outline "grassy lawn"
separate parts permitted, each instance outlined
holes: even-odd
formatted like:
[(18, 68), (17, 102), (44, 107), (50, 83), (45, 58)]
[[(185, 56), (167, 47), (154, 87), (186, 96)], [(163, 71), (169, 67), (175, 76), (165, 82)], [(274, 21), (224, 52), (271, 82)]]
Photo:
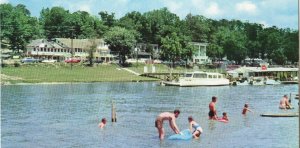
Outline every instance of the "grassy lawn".
[(112, 82), (117, 81), (152, 81), (158, 79), (149, 78), (145, 77), (137, 76), (124, 70), (122, 70), (116, 65), (98, 65), (94, 67), (87, 67), (83, 65), (79, 64), (74, 64), (73, 68), (68, 64), (61, 63), (55, 64), (46, 64), (40, 63), (38, 64), (24, 64), (19, 67), (15, 67), (11, 66), (5, 67), (2, 68), (1, 73), (10, 76), (14, 77), (21, 78), (20, 80), (9, 79), (9, 80), (2, 79), (2, 81), (8, 81), (11, 83), (21, 83), (19, 82), (28, 83), (53, 82), (103, 82), (108, 81)]
[[(125, 70), (121, 69), (118, 65), (112, 64), (107, 65), (103, 64), (96, 65), (93, 67), (88, 67), (81, 64), (73, 64), (72, 70), (70, 64), (62, 63), (49, 64), (41, 63), (36, 64), (23, 64), (18, 67), (11, 65), (2, 68), (0, 72), (6, 76), (1, 75), (1, 83), (6, 82), (13, 84), (18, 83), (37, 83), (46, 82), (44, 83), (61, 82), (108, 82), (143, 81), (158, 81), (158, 79), (151, 78), (139, 76), (133, 74)], [(161, 64), (155, 64), (155, 72), (159, 73), (182, 72), (198, 70), (200, 69), (186, 69), (188, 68), (178, 66), (174, 68), (171, 68), (165, 65)], [(152, 65), (140, 64), (136, 65), (134, 64), (127, 68), (140, 74), (144, 73), (144, 67), (147, 67), (148, 72), (152, 72)], [(206, 71), (216, 71), (216, 69), (202, 69), (201, 70)]]

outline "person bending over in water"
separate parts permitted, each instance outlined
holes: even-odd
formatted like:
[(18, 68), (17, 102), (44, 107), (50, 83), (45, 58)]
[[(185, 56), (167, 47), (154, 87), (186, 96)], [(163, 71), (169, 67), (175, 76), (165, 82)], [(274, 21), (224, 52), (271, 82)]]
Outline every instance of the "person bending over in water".
[(181, 133), (180, 132), (177, 126), (175, 121), (178, 116), (179, 116), (180, 112), (180, 111), (176, 109), (175, 111), (174, 109), (174, 113), (166, 112), (160, 113), (157, 117), (155, 121), (155, 127), (158, 129), (159, 137), (162, 141), (164, 138), (165, 131), (164, 130), (163, 125), (163, 121), (168, 120), (170, 125), (170, 126), (175, 133), (177, 134)]
[(291, 109), (292, 108), (289, 102), (287, 95), (284, 95), (282, 99), (280, 101), (279, 108), (282, 109)]
[(242, 112), (243, 116), (244, 114), (245, 116), (247, 111), (252, 112), (254, 112), (248, 108), (248, 104), (245, 104), (243, 109)]
[(218, 118), (216, 113), (216, 109), (215, 104), (217, 101), (217, 97), (213, 96), (212, 99), (212, 100), (209, 104), (209, 111), (208, 116), (209, 114), (209, 119), (217, 120)]
[(101, 122), (99, 123), (98, 127), (102, 129), (106, 124), (106, 118), (102, 118)]
[[(189, 116), (188, 118), (189, 124), (189, 128), (193, 136), (193, 138), (197, 139), (198, 137), (199, 139), (200, 135), (203, 131), (200, 125), (196, 122), (194, 120), (192, 116)], [(193, 129), (194, 127), (194, 131)]]

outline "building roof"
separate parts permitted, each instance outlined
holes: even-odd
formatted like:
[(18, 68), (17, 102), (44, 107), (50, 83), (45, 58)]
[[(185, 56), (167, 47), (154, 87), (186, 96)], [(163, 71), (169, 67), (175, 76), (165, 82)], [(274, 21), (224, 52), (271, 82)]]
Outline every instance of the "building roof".
[[(104, 47), (104, 40), (100, 39), (73, 39), (73, 48), (77, 48), (86, 49), (90, 48), (93, 44), (94, 41), (96, 45), (99, 50), (101, 46), (98, 46), (102, 44)], [(64, 38), (55, 38), (56, 42), (61, 43), (65, 46), (69, 47), (70, 48), (72, 47), (71, 40), (72, 39)]]
[(73, 46), (71, 43), (71, 39), (67, 38), (55, 38), (51, 40), (41, 39), (32, 40), (27, 46), (28, 47), (41, 47), (60, 48), (75, 48), (88, 49), (92, 46), (94, 41), (95, 41), (98, 50), (99, 49), (104, 50), (108, 50), (108, 46), (106, 45), (105, 44), (104, 40), (100, 39), (94, 39), (96, 40), (90, 39), (73, 39)]
[(240, 67), (240, 68), (230, 71), (227, 72), (234, 72), (243, 73), (247, 71), (248, 72), (281, 72), (296, 71), (297, 73), (298, 69), (299, 68), (286, 68), (282, 67), (272, 68), (267, 68), (266, 70), (262, 70), (262, 68), (260, 67)]
[(197, 45), (208, 46), (208, 43), (206, 43), (200, 42), (202, 43), (198, 42), (189, 42), (190, 44)]
[(45, 39), (35, 39), (37, 40), (33, 40), (26, 46), (29, 47), (45, 47), (58, 48), (62, 48), (61, 45), (58, 44), (52, 41), (48, 41)]

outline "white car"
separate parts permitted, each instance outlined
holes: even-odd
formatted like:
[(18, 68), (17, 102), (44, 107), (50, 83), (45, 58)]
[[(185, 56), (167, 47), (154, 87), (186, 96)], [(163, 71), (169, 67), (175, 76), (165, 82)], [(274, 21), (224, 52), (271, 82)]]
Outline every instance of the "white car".
[(41, 62), (43, 63), (53, 63), (57, 62), (57, 60), (51, 59), (46, 59)]

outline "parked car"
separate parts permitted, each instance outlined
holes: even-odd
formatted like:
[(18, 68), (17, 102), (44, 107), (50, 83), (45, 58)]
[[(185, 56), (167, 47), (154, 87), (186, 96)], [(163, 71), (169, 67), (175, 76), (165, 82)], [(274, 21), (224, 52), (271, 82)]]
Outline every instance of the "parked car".
[(163, 62), (160, 60), (156, 59), (152, 62), (154, 62), (154, 64), (161, 64)]
[(53, 63), (57, 62), (57, 60), (51, 59), (46, 59), (41, 62), (43, 63)]
[(70, 59), (66, 59), (65, 62), (68, 63), (78, 63), (82, 60), (75, 58), (68, 58)]
[(26, 57), (20, 60), (22, 61), (20, 62), (25, 63), (36, 63), (40, 61), (37, 59), (35, 59), (31, 57)]

